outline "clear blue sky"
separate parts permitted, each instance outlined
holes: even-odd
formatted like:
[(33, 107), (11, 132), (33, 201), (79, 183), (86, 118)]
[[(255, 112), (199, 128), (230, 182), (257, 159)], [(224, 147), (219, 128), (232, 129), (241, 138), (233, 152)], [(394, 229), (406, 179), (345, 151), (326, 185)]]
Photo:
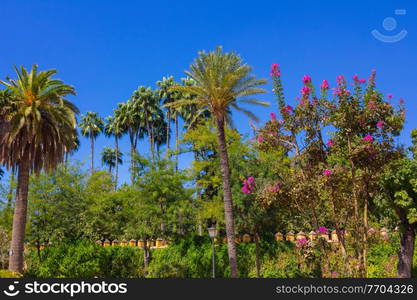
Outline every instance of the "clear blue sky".
[[(293, 102), (301, 86), (301, 77), (308, 73), (317, 84), (326, 78), (333, 86), (337, 75), (368, 77), (371, 69), (377, 69), (377, 82), (381, 92), (394, 94), (394, 103), (403, 96), (408, 110), (406, 127), (399, 141), (408, 144), (410, 129), (417, 127), (417, 122), (414, 118), (417, 108), (417, 5), (416, 1), (387, 0), (381, 1), (212, 1), (186, 1), (32, 0), (1, 0), (0, 7), (1, 43), (0, 52), (0, 78), (13, 75), (12, 66), (22, 64), (28, 67), (35, 62), (42, 69), (55, 68), (59, 70), (58, 77), (77, 88), (77, 96), (72, 98), (82, 112), (95, 111), (104, 117), (110, 114), (117, 103), (128, 99), (134, 89), (139, 85), (153, 85), (165, 75), (174, 75), (178, 80), (200, 49), (211, 50), (217, 45), (223, 45), (225, 49), (237, 51), (251, 65), (258, 76), (268, 77), (271, 63), (276, 62), (281, 65), (286, 97)], [(375, 29), (383, 34), (392, 36), (404, 29), (409, 32), (404, 39), (395, 43), (384, 43), (374, 38), (370, 32)], [(265, 121), (269, 112), (276, 109), (271, 92), (261, 97), (272, 104), (271, 109), (256, 108), (255, 112)], [(248, 119), (236, 112), (234, 119), (238, 129), (243, 133), (249, 133)], [(89, 144), (83, 139), (81, 148), (74, 158), (87, 161), (89, 154)], [(114, 141), (101, 137), (97, 140), (96, 165), (99, 165), (99, 152), (104, 145), (111, 145)], [(386, 17), (393, 17), (398, 25), (390, 31), (384, 29), (382, 22)], [(122, 181), (128, 180), (127, 164), (122, 169)], [(181, 159), (181, 167), (186, 167), (191, 159), (186, 156)], [(395, 15), (394, 9), (406, 9), (406, 15)], [(128, 142), (126, 138), (122, 142), (122, 150), (128, 153)], [(144, 143), (140, 147), (142, 154), (147, 153), (148, 145)]]

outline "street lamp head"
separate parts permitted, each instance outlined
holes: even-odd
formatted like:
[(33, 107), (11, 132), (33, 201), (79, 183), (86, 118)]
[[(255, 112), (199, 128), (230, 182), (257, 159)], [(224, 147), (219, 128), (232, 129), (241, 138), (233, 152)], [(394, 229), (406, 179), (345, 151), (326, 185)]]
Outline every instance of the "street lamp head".
[(210, 238), (214, 239), (213, 238), (217, 237), (218, 231), (215, 227), (211, 227), (207, 229), (209, 230), (208, 231)]

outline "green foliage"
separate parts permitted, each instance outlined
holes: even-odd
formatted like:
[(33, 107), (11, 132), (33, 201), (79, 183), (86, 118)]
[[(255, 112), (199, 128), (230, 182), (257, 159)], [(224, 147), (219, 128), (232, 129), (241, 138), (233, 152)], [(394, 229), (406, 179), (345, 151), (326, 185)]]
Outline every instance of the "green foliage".
[(143, 273), (142, 259), (144, 253), (139, 248), (127, 247), (103, 247), (88, 241), (83, 240), (78, 242), (70, 244), (63, 244), (47, 247), (39, 252), (32, 249), (27, 258), (28, 269), (25, 276), (31, 277), (80, 278), (107, 277), (118, 278), (141, 277)]
[(397, 254), (398, 248), (398, 238), (394, 238), (387, 242), (382, 243), (378, 243), (372, 246), (369, 251), (368, 260), (368, 277), (374, 278), (391, 277), (389, 278), (396, 277), (397, 273), (396, 265), (398, 260)]
[(42, 173), (37, 176), (32, 176), (30, 181), (29, 204), (29, 225), (27, 238), (32, 243), (38, 241), (42, 243), (47, 241), (54, 242), (65, 240), (75, 240), (79, 238), (83, 235), (85, 222), (84, 215), (88, 203), (86, 198), (85, 189), (85, 176), (78, 166), (73, 167), (69, 165), (61, 165), (56, 171), (50, 174), (46, 173)]
[[(174, 244), (165, 249), (156, 250), (152, 254), (152, 260), (149, 266), (148, 272), (148, 277), (162, 278), (165, 277), (200, 278), (208, 278), (212, 276), (212, 267), (211, 258), (212, 252), (211, 247), (211, 243), (208, 237), (193, 236), (188, 238), (177, 239)], [(216, 277), (228, 277), (228, 258), (226, 245), (222, 244), (216, 246)]]
[[(395, 209), (403, 221), (407, 220), (411, 224), (417, 222), (417, 160), (405, 158), (394, 162), (387, 167), (385, 172), (381, 177), (381, 183), (385, 193), (384, 194), (385, 198), (381, 199), (381, 205), (387, 204)], [(384, 202), (388, 200), (388, 203)]]
[(164, 160), (159, 160), (156, 165), (145, 168), (144, 172), (134, 187), (131, 200), (131, 217), (127, 225), (126, 232), (126, 236), (130, 238), (141, 239), (155, 238), (179, 234), (183, 234), (191, 228), (193, 217), (191, 202), (191, 190), (184, 187), (188, 177), (186, 173), (181, 171), (175, 171), (173, 164)]

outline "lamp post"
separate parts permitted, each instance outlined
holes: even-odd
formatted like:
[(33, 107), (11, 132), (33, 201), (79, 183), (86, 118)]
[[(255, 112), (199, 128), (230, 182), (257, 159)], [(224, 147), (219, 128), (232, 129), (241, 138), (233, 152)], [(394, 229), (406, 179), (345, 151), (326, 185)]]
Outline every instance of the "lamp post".
[(215, 227), (211, 227), (207, 229), (212, 242), (212, 277), (215, 278), (215, 251), (214, 242), (214, 238), (217, 237), (218, 231)]

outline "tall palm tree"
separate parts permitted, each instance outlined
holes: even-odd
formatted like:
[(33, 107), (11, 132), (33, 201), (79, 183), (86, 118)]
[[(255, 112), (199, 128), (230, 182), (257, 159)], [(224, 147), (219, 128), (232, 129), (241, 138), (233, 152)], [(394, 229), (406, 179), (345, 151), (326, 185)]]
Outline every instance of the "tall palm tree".
[(68, 149), (65, 154), (64, 164), (65, 163), (67, 166), (68, 162), (69, 156), (72, 155), (79, 150), (80, 146), (80, 141), (79, 137), (78, 132), (76, 129), (74, 134), (75, 136), (75, 145), (72, 149)]
[(109, 147), (104, 147), (101, 153), (101, 159), (102, 165), (106, 165), (109, 169), (109, 173), (112, 173), (113, 167), (114, 169), (117, 164), (122, 164), (123, 162), (122, 157), (123, 159), (123, 153), (119, 152), (117, 149)]
[[(157, 81), (157, 84), (159, 87), (158, 93), (161, 100), (161, 104), (163, 105), (174, 102), (176, 98), (176, 92), (169, 89), (173, 86), (178, 84), (174, 81), (173, 75), (168, 77), (163, 77), (162, 81)], [(166, 124), (167, 128), (166, 131), (167, 132), (166, 141), (167, 153), (169, 153), (170, 147), (170, 126), (172, 114), (172, 109), (169, 107), (167, 107), (166, 112)]]
[(125, 131), (119, 119), (114, 116), (110, 116), (106, 118), (106, 122), (104, 130), (105, 135), (109, 137), (112, 136), (115, 138), (115, 156), (116, 154), (115, 161), (115, 189), (117, 189), (118, 179), (118, 174), (119, 158), (118, 156), (120, 152), (119, 149), (119, 140), (124, 133)]
[(117, 108), (114, 112), (114, 116), (121, 128), (123, 132), (127, 132), (128, 134), (131, 148), (130, 153), (131, 159), (130, 163), (131, 177), (131, 182), (134, 183), (134, 176), (135, 164), (137, 152), (137, 146), (138, 140), (144, 138), (144, 123), (141, 109), (137, 102), (130, 98), (127, 102), (123, 103), (119, 103)]
[(74, 88), (57, 79), (51, 77), (56, 74), (56, 70), (38, 71), (37, 65), (33, 65), (29, 73), (24, 67), (15, 68), (17, 79), (8, 78), (4, 81), (0, 81), (6, 88), (10, 97), (0, 105), (0, 126), (1, 130), (0, 141), (0, 163), (8, 169), (15, 167), (17, 171), (17, 184), (9, 262), (9, 271), (22, 272), (23, 268), (23, 255), (27, 214), (27, 203), (29, 179), (30, 173), (38, 173), (42, 170), (50, 171), (63, 161), (65, 153), (75, 147), (75, 135), (77, 107), (64, 97), (75, 94)]
[(160, 156), (160, 147), (165, 144), (166, 144), (167, 140), (167, 126), (164, 114), (162, 110), (159, 110), (158, 114), (156, 116), (154, 124), (154, 130), (155, 134), (154, 135), (154, 142), (156, 147), (158, 158), (159, 160)]
[(201, 111), (209, 110), (216, 123), (223, 188), (224, 207), (229, 260), (231, 271), (231, 277), (238, 277), (234, 226), (233, 205), (230, 182), (230, 172), (226, 140), (225, 135), (225, 124), (227, 120), (228, 111), (233, 108), (244, 113), (253, 119), (258, 120), (252, 112), (240, 107), (239, 104), (244, 103), (268, 106), (268, 104), (249, 97), (266, 91), (257, 87), (267, 82), (263, 79), (258, 79), (254, 76), (250, 74), (252, 70), (250, 66), (244, 64), (240, 56), (232, 52), (224, 53), (221, 47), (217, 47), (214, 51), (208, 53), (201, 51), (190, 67), (190, 71), (186, 71), (185, 74), (195, 81), (195, 85), (187, 86), (176, 86), (172, 87), (173, 90), (181, 92), (187, 92), (196, 96), (194, 98), (178, 100), (165, 106), (176, 107), (191, 105), (195, 105)]
[(91, 161), (91, 173), (95, 172), (94, 171), (94, 142), (98, 135), (103, 131), (104, 127), (104, 123), (101, 117), (95, 112), (87, 112), (86, 115), (81, 116), (81, 120), (79, 125), (81, 129), (81, 134), (86, 137), (90, 139)]
[(160, 116), (159, 114), (160, 110), (159, 104), (159, 100), (156, 93), (149, 87), (139, 86), (134, 92), (132, 97), (134, 101), (138, 104), (141, 109), (141, 111), (146, 128), (149, 140), (152, 162), (154, 162), (155, 154), (154, 156), (155, 148), (155, 125)]

